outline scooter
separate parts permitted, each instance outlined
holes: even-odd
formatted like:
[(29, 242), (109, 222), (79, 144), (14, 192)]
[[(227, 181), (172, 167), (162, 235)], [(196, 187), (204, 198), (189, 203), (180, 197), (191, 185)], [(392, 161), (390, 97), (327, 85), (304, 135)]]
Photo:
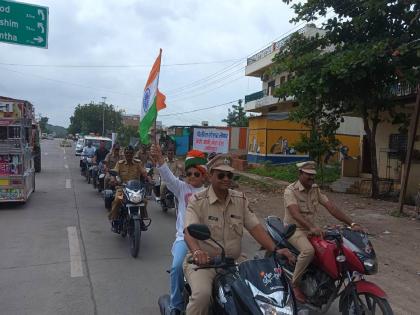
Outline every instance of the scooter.
[[(378, 272), (378, 264), (375, 252), (367, 234), (354, 231), (349, 228), (333, 227), (325, 230), (323, 238), (310, 236), (309, 240), (315, 250), (315, 257), (303, 275), (300, 288), (306, 297), (306, 302), (303, 306), (319, 313), (326, 313), (335, 299), (339, 299), (339, 311), (344, 315), (352, 314), (357, 315), (372, 314), (392, 315), (393, 312), (388, 302), (385, 292), (375, 284), (364, 279), (365, 275), (372, 275)], [(268, 233), (279, 248), (287, 248), (297, 256), (300, 252), (287, 241), (295, 233), (296, 225), (284, 225), (280, 218), (273, 216), (268, 216), (265, 220)], [(287, 278), (291, 279), (295, 267), (286, 263), (283, 267)]]
[[(194, 270), (207, 269), (217, 269), (217, 274), (213, 282), (212, 299), (213, 302), (209, 310), (209, 314), (217, 315), (260, 314), (284, 314), (293, 315), (298, 314), (296, 304), (291, 285), (285, 275), (281, 266), (284, 262), (276, 255), (270, 258), (247, 260), (239, 264), (236, 263), (232, 257), (226, 257), (224, 248), (216, 241), (211, 236), (209, 228), (205, 225), (196, 224), (192, 224), (187, 227), (189, 235), (195, 238), (202, 241), (209, 239), (218, 245), (221, 249), (221, 256), (212, 258), (208, 265), (202, 266), (196, 266)], [(166, 315), (170, 314), (169, 305), (169, 295), (165, 295), (160, 297), (158, 302), (161, 315)], [(184, 291), (185, 305), (187, 305), (191, 290), (186, 281)], [(194, 264), (193, 260), (189, 258), (188, 263)]]

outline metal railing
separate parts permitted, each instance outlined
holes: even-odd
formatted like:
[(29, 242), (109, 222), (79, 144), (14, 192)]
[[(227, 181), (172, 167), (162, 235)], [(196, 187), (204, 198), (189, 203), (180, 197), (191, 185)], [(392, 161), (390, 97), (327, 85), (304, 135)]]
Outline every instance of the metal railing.
[(390, 94), (397, 97), (406, 96), (412, 95), (416, 93), (416, 88), (410, 85), (409, 83), (405, 82), (401, 82), (391, 86), (390, 90)]
[(306, 27), (306, 25), (295, 32), (275, 42), (274, 42), (269, 46), (248, 58), (247, 59), (247, 66), (248, 66), (262, 59), (268, 55), (276, 51), (278, 51), (284, 46), (286, 41), (295, 33), (303, 33)]

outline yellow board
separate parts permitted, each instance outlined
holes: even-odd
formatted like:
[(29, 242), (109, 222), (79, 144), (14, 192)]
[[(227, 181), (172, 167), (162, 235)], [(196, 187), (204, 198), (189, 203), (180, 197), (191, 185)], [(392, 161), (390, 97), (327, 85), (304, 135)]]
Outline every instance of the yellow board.
[(0, 179), (0, 186), (9, 186), (10, 184), (10, 183), (9, 179)]
[[(309, 129), (305, 126), (297, 122), (286, 120), (270, 120), (262, 116), (260, 117), (253, 117), (249, 119), (249, 142), (248, 152), (252, 153), (267, 154), (282, 154), (286, 153), (285, 147), (291, 148), (295, 146), (296, 142), (300, 140), (302, 134), (309, 134)], [(360, 156), (360, 150), (361, 140), (360, 136), (348, 135), (339, 135), (335, 136), (341, 143), (349, 148), (349, 155), (355, 157)], [(297, 152), (297, 154), (304, 154), (304, 152)]]

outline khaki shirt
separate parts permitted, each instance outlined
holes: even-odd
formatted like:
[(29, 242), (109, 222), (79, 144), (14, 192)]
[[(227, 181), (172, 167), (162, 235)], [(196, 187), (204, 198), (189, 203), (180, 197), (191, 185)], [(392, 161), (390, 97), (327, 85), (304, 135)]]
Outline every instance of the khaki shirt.
[(313, 224), (317, 213), (319, 209), (319, 204), (325, 205), (328, 200), (328, 197), (322, 193), (317, 184), (313, 184), (311, 189), (307, 191), (299, 180), (290, 185), (285, 189), (284, 196), (284, 201), (285, 213), (284, 222), (287, 224), (296, 224), (298, 229), (304, 229), (292, 216), (287, 206), (294, 205), (298, 205), (300, 212), (304, 219)]
[(117, 155), (112, 154), (112, 152), (108, 153), (104, 160), (107, 164), (107, 166), (109, 169), (113, 169), (117, 163), (120, 159), (120, 155), (119, 154)]
[(129, 164), (126, 160), (120, 160), (116, 165), (114, 169), (114, 171), (118, 172), (119, 176), (120, 176), (123, 183), (125, 183), (129, 181), (130, 180), (135, 180), (135, 179), (139, 180), (142, 175), (146, 177), (146, 172), (142, 165), (141, 161), (135, 160), (133, 160), (133, 162)]
[[(259, 224), (259, 220), (249, 207), (248, 201), (243, 193), (238, 191), (230, 190), (225, 202), (221, 202), (217, 197), (211, 185), (210, 187), (201, 192), (197, 193), (190, 198), (186, 212), (185, 222), (184, 226), (187, 227), (191, 224), (204, 224), (208, 226), (211, 232), (211, 236), (225, 248), (226, 255), (237, 259), (241, 253), (241, 244), (244, 226), (249, 231)], [(221, 254), (221, 249), (215, 243), (210, 240), (204, 241), (197, 240), (200, 248), (208, 253), (212, 257), (217, 256)]]
[(181, 170), (180, 166), (182, 162), (178, 161), (174, 159), (175, 160), (170, 161), (166, 160), (166, 162), (169, 168), (174, 175), (176, 177), (180, 177), (178, 176), (182, 175), (182, 168)]

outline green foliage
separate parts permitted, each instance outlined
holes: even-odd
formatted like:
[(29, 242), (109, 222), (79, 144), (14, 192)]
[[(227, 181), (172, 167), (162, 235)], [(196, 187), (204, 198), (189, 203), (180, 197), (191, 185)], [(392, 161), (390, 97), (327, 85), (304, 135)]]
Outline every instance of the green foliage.
[(61, 126), (59, 126), (47, 124), (46, 126), (47, 126), (48, 133), (55, 133), (55, 136), (58, 138), (65, 138), (67, 135), (67, 129)]
[[(285, 46), (275, 57), (275, 67), (271, 70), (275, 73), (286, 71), (294, 75), (275, 92), (278, 97), (294, 95), (299, 104), (295, 118), (316, 122), (313, 133), (321, 128), (321, 138), (327, 137), (340, 116), (346, 113), (356, 114), (363, 118), (365, 131), (370, 145), (373, 183), (373, 197), (379, 193), (379, 182), (376, 153), (376, 130), (383, 117), (382, 113), (392, 111), (397, 112), (398, 105), (390, 91), (399, 82), (404, 82), (414, 86), (419, 79), (420, 47), (419, 3), (414, 1), (394, 1), (372, 0), (368, 1), (316, 0), (305, 2), (282, 0), (287, 3), (295, 2), (292, 6), (296, 14), (292, 21), (297, 22), (305, 21), (310, 22), (324, 17), (332, 12), (336, 13), (322, 24), (323, 34), (309, 38), (297, 33), (290, 37)], [(325, 122), (327, 131), (322, 129)]]
[(118, 141), (122, 146), (126, 146), (130, 144), (130, 139), (133, 138), (137, 138), (139, 137), (138, 132), (138, 127), (131, 126), (127, 126), (121, 125), (121, 127), (117, 130), (118, 134)]
[[(271, 177), (277, 179), (289, 182), (295, 182), (298, 178), (298, 170), (295, 164), (289, 164), (285, 165), (273, 166), (267, 165), (250, 170), (250, 172), (261, 176)], [(334, 165), (333, 167), (323, 168), (323, 175), (320, 166), (317, 169), (316, 181), (320, 182), (329, 183), (333, 182), (340, 178), (340, 173), (341, 173), (339, 165)]]
[(105, 119), (105, 131), (106, 135), (108, 132), (117, 130), (122, 124), (122, 112), (115, 110), (114, 106), (110, 104), (99, 104), (89, 103), (91, 104), (78, 105), (75, 110), (73, 116), (70, 117), (70, 125), (68, 129), (69, 133), (75, 134), (77, 133), (90, 134), (88, 133), (102, 134), (102, 120), (103, 114)]
[(47, 127), (48, 122), (49, 118), (47, 117), (41, 117), (39, 121), (39, 125), (42, 133), (49, 133), (49, 131)]
[(247, 127), (248, 125), (248, 118), (245, 111), (243, 106), (242, 105), (242, 99), (238, 100), (238, 105), (234, 105), (232, 106), (233, 110), (229, 109), (228, 110), (228, 114), (227, 118), (222, 120), (222, 122), (226, 122), (228, 126), (233, 127)]

